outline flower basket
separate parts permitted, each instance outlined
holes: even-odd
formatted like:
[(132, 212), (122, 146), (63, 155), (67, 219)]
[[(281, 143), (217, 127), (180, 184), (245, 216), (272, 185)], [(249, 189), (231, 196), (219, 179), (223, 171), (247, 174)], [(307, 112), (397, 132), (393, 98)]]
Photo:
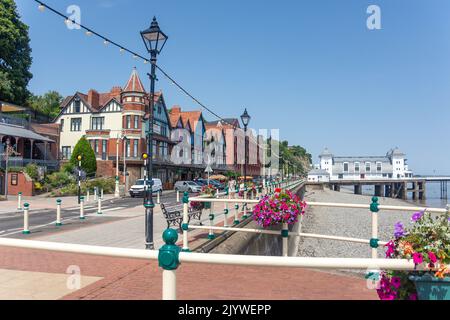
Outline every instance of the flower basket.
[(266, 228), (276, 225), (286, 223), (289, 225), (293, 225), (298, 222), (299, 216), (305, 214), (306, 203), (301, 201), (299, 197), (293, 194), (289, 191), (283, 192), (280, 189), (274, 196), (264, 196), (255, 207), (252, 214), (254, 219), (261, 227)]
[(421, 266), (425, 267), (425, 271), (406, 272), (402, 271), (392, 271), (382, 273), (380, 285), (377, 291), (381, 300), (450, 300), (450, 279), (448, 275), (450, 271), (448, 267), (450, 260), (450, 222), (448, 213), (437, 216), (424, 211), (416, 213), (412, 216), (412, 227), (406, 230), (401, 223), (396, 223), (395, 230), (394, 239), (387, 244), (386, 258), (397, 259), (405, 259), (412, 260), (416, 266)]
[(436, 277), (429, 273), (424, 274), (426, 275), (420, 276), (411, 276), (410, 280), (414, 282), (416, 287), (418, 298), (420, 300), (450, 300), (450, 277), (446, 277), (442, 279)]
[(193, 201), (192, 203), (191, 201), (191, 208), (196, 211), (202, 210), (206, 207), (205, 206), (203, 202), (197, 202)]

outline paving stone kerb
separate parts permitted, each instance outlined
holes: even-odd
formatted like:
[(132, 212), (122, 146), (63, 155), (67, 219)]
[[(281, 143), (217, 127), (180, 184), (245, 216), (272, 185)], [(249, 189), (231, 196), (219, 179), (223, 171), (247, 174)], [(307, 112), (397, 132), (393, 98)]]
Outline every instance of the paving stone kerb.
[[(291, 268), (251, 267), (182, 263), (177, 272), (177, 283), (178, 299), (185, 300), (313, 300), (321, 299), (332, 300), (370, 300), (377, 299), (376, 291), (366, 289), (366, 283), (363, 279), (312, 270)], [(103, 279), (63, 298), (67, 300), (88, 299), (95, 300), (160, 300), (162, 296), (162, 274), (157, 261), (146, 261), (130, 259), (104, 257), (23, 249), (0, 247), (0, 268), (5, 269), (65, 274), (69, 266), (80, 266), (81, 275), (102, 277)]]

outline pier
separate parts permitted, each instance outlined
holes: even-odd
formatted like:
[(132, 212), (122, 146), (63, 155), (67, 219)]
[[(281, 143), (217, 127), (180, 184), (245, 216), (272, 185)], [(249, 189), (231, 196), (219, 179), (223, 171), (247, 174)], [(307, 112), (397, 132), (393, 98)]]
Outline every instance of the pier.
[(447, 177), (421, 177), (397, 179), (379, 179), (363, 180), (365, 179), (357, 180), (331, 180), (324, 184), (328, 184), (331, 190), (340, 191), (341, 186), (354, 186), (354, 194), (362, 194), (363, 186), (374, 186), (375, 191), (373, 195), (381, 197), (397, 198), (407, 200), (410, 193), (413, 200), (426, 200), (426, 189), (427, 183), (440, 183), (440, 193), (441, 199), (448, 199), (448, 183), (450, 180), (450, 176)]

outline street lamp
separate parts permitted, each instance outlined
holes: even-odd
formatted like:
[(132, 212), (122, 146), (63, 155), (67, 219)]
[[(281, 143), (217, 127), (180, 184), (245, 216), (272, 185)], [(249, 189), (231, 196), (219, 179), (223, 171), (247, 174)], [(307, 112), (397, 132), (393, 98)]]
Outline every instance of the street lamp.
[(81, 166), (82, 156), (80, 155), (77, 156), (78, 164), (78, 204), (82, 203), (81, 202)]
[(241, 115), (241, 119), (244, 126), (244, 131), (245, 135), (244, 137), (245, 141), (244, 146), (245, 144), (245, 154), (244, 173), (244, 185), (245, 185), (247, 178), (247, 172), (248, 152), (247, 133), (247, 128), (251, 119), (251, 117), (248, 113), (246, 108), (245, 111), (243, 115)]
[(151, 57), (151, 74), (149, 74), (151, 85), (150, 84), (149, 110), (148, 114), (147, 149), (148, 159), (146, 167), (146, 175), (145, 179), (149, 184), (149, 188), (146, 189), (144, 201), (144, 205), (146, 213), (146, 249), (154, 250), (153, 229), (153, 210), (154, 208), (153, 195), (153, 127), (154, 99), (156, 75), (156, 67), (157, 57), (163, 49), (168, 38), (161, 30), (155, 16), (150, 26), (151, 27), (141, 32), (141, 36), (148, 52)]

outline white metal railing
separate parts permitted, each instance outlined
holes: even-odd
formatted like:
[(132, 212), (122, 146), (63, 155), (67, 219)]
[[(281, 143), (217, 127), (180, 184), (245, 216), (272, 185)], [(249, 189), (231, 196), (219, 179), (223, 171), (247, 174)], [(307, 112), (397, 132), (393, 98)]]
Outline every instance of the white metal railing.
[(176, 231), (168, 229), (164, 235), (166, 243), (159, 251), (153, 250), (128, 249), (58, 243), (11, 239), (0, 238), (0, 246), (71, 253), (122, 258), (127, 258), (147, 260), (158, 260), (160, 265), (163, 269), (163, 281), (162, 296), (163, 300), (176, 300), (177, 296), (176, 271), (181, 263), (187, 262), (191, 263), (248, 266), (279, 267), (294, 268), (337, 269), (347, 269), (378, 270), (382, 269), (391, 270), (428, 270), (425, 265), (415, 266), (413, 261), (394, 259), (378, 259), (328, 258), (279, 257), (234, 255), (191, 253), (181, 253), (175, 249), (174, 243), (178, 238), (173, 238), (169, 240), (170, 233), (176, 235)]
[[(304, 184), (305, 180), (285, 181), (269, 184), (263, 183), (263, 188), (257, 189), (257, 196), (253, 199), (247, 199), (247, 188), (242, 188), (235, 190), (230, 190), (226, 194), (228, 198), (195, 197), (190, 198), (185, 194), (183, 201), (183, 252), (190, 252), (189, 243), (189, 229), (209, 230), (208, 238), (212, 240), (215, 236), (214, 231), (220, 230), (224, 231), (249, 232), (264, 234), (280, 234), (280, 232), (265, 230), (256, 231), (256, 230), (240, 228), (231, 228), (228, 224), (229, 204), (234, 204), (234, 226), (238, 225), (242, 220), (244, 221), (250, 217), (247, 214), (249, 205), (255, 204), (259, 203), (261, 197), (272, 193), (278, 188), (292, 190)], [(189, 225), (189, 207), (192, 202), (210, 203), (209, 213), (210, 221), (209, 226), (195, 226)], [(224, 227), (215, 227), (215, 217), (213, 204), (220, 203), (224, 204)], [(283, 256), (288, 256), (288, 240), (289, 232), (287, 224), (283, 224), (283, 229), (282, 233), (283, 237)], [(239, 191), (243, 191), (243, 198), (238, 198)], [(242, 211), (239, 210), (240, 208), (239, 204), (242, 204)]]
[[(371, 204), (336, 203), (314, 202), (307, 202), (307, 207), (353, 208), (370, 210), (371, 214), (372, 234), (372, 239), (365, 239), (328, 235), (305, 233), (289, 232), (287, 224), (283, 224), (281, 234), (280, 231), (259, 229), (231, 227), (227, 225), (226, 221), (228, 217), (225, 215), (224, 227), (220, 227), (216, 226), (212, 223), (208, 226), (187, 225), (188, 218), (187, 214), (190, 201), (201, 202), (222, 203), (226, 205), (231, 203), (235, 203), (235, 217), (238, 216), (239, 204), (257, 204), (260, 200), (252, 200), (235, 198), (221, 199), (204, 198), (197, 197), (189, 199), (189, 202), (185, 203), (183, 210), (184, 215), (183, 234), (183, 251), (189, 252), (189, 239), (188, 235), (189, 229), (196, 230), (209, 230), (211, 237), (214, 231), (220, 231), (241, 232), (282, 236), (282, 253), (284, 257), (288, 255), (289, 237), (297, 237), (312, 238), (364, 244), (369, 244), (371, 248), (372, 259), (378, 259), (378, 247), (387, 245), (388, 241), (380, 241), (378, 238), (378, 227), (379, 211), (396, 211), (413, 212), (424, 211), (432, 213), (446, 213), (450, 208), (431, 208), (408, 206), (400, 206), (382, 205), (378, 204), (378, 198), (374, 197)], [(304, 181), (294, 181), (275, 185), (271, 190), (264, 189), (263, 194), (272, 193), (276, 188), (289, 189), (294, 189), (304, 183)], [(240, 221), (236, 217), (235, 223)], [(244, 211), (244, 218), (247, 216)]]

